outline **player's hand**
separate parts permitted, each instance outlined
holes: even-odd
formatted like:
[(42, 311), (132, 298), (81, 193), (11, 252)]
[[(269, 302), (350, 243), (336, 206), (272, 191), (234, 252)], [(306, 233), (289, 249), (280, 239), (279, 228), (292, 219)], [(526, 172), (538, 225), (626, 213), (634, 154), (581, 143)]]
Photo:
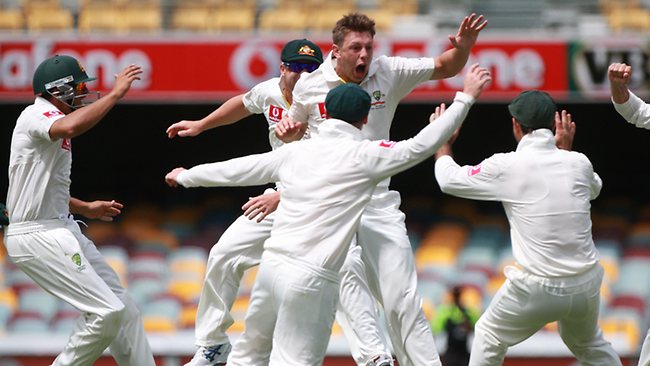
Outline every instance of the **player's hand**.
[(555, 134), (556, 146), (561, 149), (571, 151), (572, 145), (576, 130), (576, 126), (571, 116), (566, 110), (562, 110), (561, 114), (558, 112), (555, 113)]
[(623, 63), (612, 63), (608, 68), (608, 77), (611, 84), (619, 85), (628, 87), (627, 86), (629, 83), (632, 72), (632, 67)]
[(477, 64), (473, 64), (465, 75), (463, 92), (470, 95), (475, 99), (479, 97), (484, 88), (492, 79), (491, 74), (487, 68), (481, 67)]
[(168, 173), (165, 177), (165, 182), (171, 187), (176, 187), (178, 186), (177, 177), (180, 173), (186, 170), (185, 168), (180, 167), (174, 169)]
[(280, 121), (276, 123), (275, 128), (275, 133), (277, 138), (285, 143), (293, 142), (300, 139), (304, 136), (307, 127), (307, 123), (303, 123), (299, 121), (293, 121), (289, 116), (284, 116)]
[(166, 131), (168, 138), (172, 138), (176, 136), (183, 137), (191, 137), (196, 136), (202, 132), (199, 121), (182, 120), (182, 121), (175, 123), (168, 127)]
[(121, 209), (123, 208), (123, 204), (119, 203), (114, 200), (108, 201), (104, 201), (99, 200), (95, 201), (89, 202), (82, 215), (90, 219), (98, 219), (102, 221), (113, 221), (113, 218), (121, 213)]
[(119, 73), (115, 75), (115, 83), (111, 93), (114, 93), (119, 100), (127, 93), (130, 88), (133, 81), (141, 79), (141, 75), (143, 72), (142, 67), (132, 64), (125, 68)]
[(484, 16), (480, 14), (477, 18), (475, 13), (470, 14), (472, 15), (465, 16), (459, 27), (458, 31), (456, 35), (449, 35), (449, 40), (454, 47), (455, 48), (464, 50), (468, 50), (472, 48), (476, 42), (480, 31), (487, 25), (487, 20), (484, 20)]
[(430, 115), (430, 120), (429, 118), (430, 123), (432, 123), (438, 118), (446, 111), (446, 107), (445, 103), (441, 103), (440, 105), (435, 108), (434, 112)]
[(265, 217), (276, 210), (279, 204), (280, 198), (280, 192), (275, 191), (271, 193), (267, 193), (254, 197), (250, 197), (248, 202), (241, 207), (244, 212), (244, 216), (247, 216), (251, 221), (257, 217), (257, 223), (261, 222)]

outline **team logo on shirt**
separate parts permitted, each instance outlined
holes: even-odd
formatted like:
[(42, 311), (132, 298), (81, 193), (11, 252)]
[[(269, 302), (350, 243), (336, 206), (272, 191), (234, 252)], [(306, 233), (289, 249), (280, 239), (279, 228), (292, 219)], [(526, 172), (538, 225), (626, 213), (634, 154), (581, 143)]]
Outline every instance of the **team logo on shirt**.
[(270, 105), (269, 110), (269, 120), (277, 123), (278, 122), (282, 119), (284, 110), (280, 107), (274, 105)]
[(468, 170), (468, 176), (472, 176), (477, 174), (481, 172), (481, 165), (477, 165), (472, 167)]
[(327, 118), (327, 114), (324, 101), (323, 103), (318, 103), (318, 107), (320, 115), (321, 118), (323, 119)]
[(62, 149), (69, 151), (71, 151), (71, 139), (67, 138), (64, 138), (62, 142)]
[(62, 112), (58, 110), (50, 110), (52, 111), (47, 111), (42, 114), (47, 118), (51, 118), (56, 116), (63, 115), (63, 112)]
[(76, 253), (72, 255), (71, 259), (76, 266), (77, 264), (77, 271), (80, 271), (84, 270), (86, 266), (82, 263), (82, 259), (80, 254), (78, 253)]
[(385, 94), (380, 91), (380, 90), (376, 90), (372, 92), (372, 96), (374, 100), (371, 104), (371, 109), (380, 109), (385, 108)]
[(394, 141), (385, 140), (381, 140), (379, 144), (380, 147), (391, 148), (393, 148), (396, 144), (396, 142)]

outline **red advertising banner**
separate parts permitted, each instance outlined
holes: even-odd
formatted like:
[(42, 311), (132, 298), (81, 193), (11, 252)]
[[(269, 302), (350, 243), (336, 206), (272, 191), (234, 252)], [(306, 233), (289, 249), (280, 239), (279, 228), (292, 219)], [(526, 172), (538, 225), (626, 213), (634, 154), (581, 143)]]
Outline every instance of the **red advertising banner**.
[[(97, 90), (106, 91), (113, 87), (113, 75), (130, 63), (141, 65), (145, 71), (142, 80), (133, 84), (127, 100), (134, 102), (192, 102), (221, 101), (248, 90), (257, 83), (279, 74), (280, 49), (286, 40), (242, 37), (229, 39), (156, 39), (136, 40), (128, 39), (108, 40), (84, 39), (58, 40), (44, 39), (0, 40), (0, 102), (28, 101), (32, 98), (31, 83), (34, 69), (44, 58), (57, 53), (72, 55), (80, 60), (89, 75), (98, 77), (98, 81), (88, 86)], [(483, 96), (484, 100), (507, 100), (522, 90), (534, 88), (546, 90), (559, 99), (568, 91), (567, 58), (568, 43), (561, 41), (549, 42), (497, 41), (481, 41), (474, 47), (468, 64), (477, 62), (493, 71), (493, 81)], [(429, 41), (378, 39), (374, 55), (382, 54), (418, 57), (439, 55), (450, 46), (447, 40)], [(416, 89), (407, 99), (411, 101), (430, 101), (434, 98), (451, 97), (456, 90), (462, 88), (462, 76), (449, 79), (427, 82)], [(327, 54), (331, 48), (331, 42), (327, 40), (315, 40)]]

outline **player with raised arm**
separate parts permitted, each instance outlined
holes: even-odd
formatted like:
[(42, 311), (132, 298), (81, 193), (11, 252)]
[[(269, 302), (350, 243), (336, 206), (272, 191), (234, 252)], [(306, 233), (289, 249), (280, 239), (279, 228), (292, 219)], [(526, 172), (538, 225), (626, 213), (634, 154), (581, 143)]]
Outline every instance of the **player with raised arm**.
[[(390, 139), (389, 133), (397, 105), (417, 86), (426, 81), (453, 77), (463, 69), (480, 32), (486, 25), (483, 16), (470, 15), (461, 20), (457, 34), (448, 36), (452, 47), (436, 57), (413, 58), (382, 56), (374, 57), (375, 22), (361, 12), (344, 15), (336, 24), (332, 32), (333, 50), (318, 69), (299, 80), (293, 92), (294, 101), (289, 111), (289, 116), (277, 125), (276, 132), (283, 141), (288, 142), (299, 138), (308, 130), (312, 136), (317, 135), (326, 116), (325, 99), (329, 90), (344, 83), (358, 83), (373, 99), (367, 126), (362, 131), (364, 138), (371, 140)], [(389, 336), (400, 366), (428, 366), (440, 364), (431, 329), (421, 307), (422, 301), (417, 291), (417, 277), (413, 253), (407, 233), (404, 213), (399, 210), (401, 199), (398, 192), (389, 190), (389, 178), (378, 185), (363, 215), (356, 238), (361, 250), (353, 245), (349, 257), (361, 254), (362, 260), (349, 260), (343, 270), (344, 276), (359, 282), (353, 288), (360, 289), (368, 286), (377, 301), (359, 301), (358, 291), (346, 291), (343, 285), (340, 300), (342, 309), (337, 318), (349, 340), (355, 338), (355, 329), (363, 329), (364, 323), (376, 318), (375, 303), (380, 303), (386, 316)], [(356, 354), (357, 364), (364, 364), (363, 354)]]
[(73, 306), (82, 312), (65, 347), (53, 362), (53, 366), (73, 365), (80, 366), (92, 365), (108, 347), (116, 362), (122, 366), (154, 366), (154, 359), (145, 334), (139, 311), (122, 286), (117, 275), (98, 251), (93, 242), (83, 235), (72, 214), (80, 214), (88, 218), (109, 221), (121, 212), (123, 205), (115, 200), (86, 202), (70, 196), (72, 153), (71, 140), (94, 127), (128, 91), (135, 80), (139, 80), (142, 70), (139, 66), (129, 65), (116, 75), (113, 89), (106, 95), (91, 104), (87, 103), (90, 96), (86, 83), (93, 80), (74, 57), (63, 55), (55, 55), (44, 60), (34, 72), (33, 89), (37, 99), (20, 114), (13, 131), (9, 164), (9, 185), (7, 199), (9, 223), (5, 230), (5, 243), (9, 259), (46, 291)]

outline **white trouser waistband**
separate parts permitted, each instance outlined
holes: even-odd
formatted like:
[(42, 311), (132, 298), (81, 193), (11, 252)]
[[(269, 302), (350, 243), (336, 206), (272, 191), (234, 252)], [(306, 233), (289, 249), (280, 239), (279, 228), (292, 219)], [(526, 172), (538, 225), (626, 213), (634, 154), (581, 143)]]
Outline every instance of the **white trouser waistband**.
[(72, 214), (62, 214), (56, 219), (38, 220), (13, 223), (6, 227), (5, 232), (5, 236), (17, 235), (48, 230), (65, 227), (74, 221)]
[(590, 289), (596, 284), (599, 284), (602, 280), (604, 273), (603, 267), (597, 262), (588, 270), (582, 273), (576, 275), (563, 277), (543, 277), (535, 275), (523, 269), (513, 266), (507, 266), (504, 270), (506, 277), (510, 279), (526, 279), (531, 280), (543, 286), (548, 290), (558, 295), (563, 295), (572, 294)]
[(339, 277), (338, 273), (325, 268), (320, 267), (308, 262), (282, 254), (273, 252), (272, 250), (265, 250), (262, 258), (266, 257), (271, 260), (273, 260), (284, 265), (288, 265), (299, 271), (311, 273), (334, 283), (339, 283)]

